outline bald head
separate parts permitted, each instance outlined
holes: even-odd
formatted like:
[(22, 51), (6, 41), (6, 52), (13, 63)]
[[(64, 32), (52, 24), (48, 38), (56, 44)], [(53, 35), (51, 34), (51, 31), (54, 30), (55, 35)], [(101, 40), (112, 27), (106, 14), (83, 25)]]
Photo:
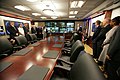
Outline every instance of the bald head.
[(110, 18), (107, 18), (103, 20), (103, 26), (105, 26), (109, 24), (110, 24), (111, 20)]

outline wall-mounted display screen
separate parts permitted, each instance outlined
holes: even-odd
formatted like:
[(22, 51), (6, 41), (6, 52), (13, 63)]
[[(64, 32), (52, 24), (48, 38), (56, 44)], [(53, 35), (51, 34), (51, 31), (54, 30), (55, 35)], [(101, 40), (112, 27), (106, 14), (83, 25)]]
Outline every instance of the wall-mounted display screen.
[(46, 28), (48, 29), (48, 33), (52, 32), (53, 33), (59, 33), (70, 32), (74, 31), (74, 27), (75, 23), (73, 22), (45, 22)]

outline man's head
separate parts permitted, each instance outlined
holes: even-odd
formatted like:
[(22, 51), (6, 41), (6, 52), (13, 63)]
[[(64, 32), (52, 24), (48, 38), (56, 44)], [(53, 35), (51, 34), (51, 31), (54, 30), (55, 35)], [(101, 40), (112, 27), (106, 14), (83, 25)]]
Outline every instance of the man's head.
[(24, 26), (27, 27), (28, 25), (28, 23), (24, 23)]
[(23, 24), (21, 22), (19, 26), (21, 29), (23, 26)]
[(11, 26), (14, 26), (14, 22), (12, 20), (10, 23)]
[(111, 26), (115, 26), (120, 25), (120, 16), (116, 16), (118, 17), (113, 18), (110, 24)]
[(110, 24), (111, 20), (110, 18), (107, 18), (103, 20), (103, 25), (104, 27), (109, 24)]
[(102, 21), (98, 20), (95, 22), (96, 27), (100, 26), (101, 22)]

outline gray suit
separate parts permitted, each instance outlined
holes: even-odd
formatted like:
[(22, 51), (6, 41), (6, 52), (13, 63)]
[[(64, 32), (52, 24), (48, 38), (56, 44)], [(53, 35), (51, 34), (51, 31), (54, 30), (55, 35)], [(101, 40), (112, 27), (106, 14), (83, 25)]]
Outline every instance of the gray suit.
[(105, 65), (107, 66), (106, 70), (108, 74), (108, 80), (119, 80), (118, 76), (117, 75), (116, 70), (119, 68), (120, 64), (120, 25), (117, 30), (114, 34), (110, 42), (110, 44), (108, 50), (108, 56), (109, 56), (111, 60), (106, 61), (107, 64)]

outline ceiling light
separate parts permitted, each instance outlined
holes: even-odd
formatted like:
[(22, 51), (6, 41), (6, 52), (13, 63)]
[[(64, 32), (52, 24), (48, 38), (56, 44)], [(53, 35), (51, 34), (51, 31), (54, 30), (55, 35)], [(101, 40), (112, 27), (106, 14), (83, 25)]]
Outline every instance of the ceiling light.
[(26, 1), (32, 2), (36, 2), (38, 0), (28, 0)]
[(75, 1), (71, 2), (71, 8), (77, 8), (82, 7), (82, 6), (84, 3), (84, 1)]
[(54, 15), (54, 11), (51, 9), (44, 9), (43, 12), (44, 14), (49, 15)]
[(25, 6), (19, 5), (15, 6), (13, 7), (15, 8), (23, 11), (27, 11), (31, 10), (31, 9)]
[(79, 12), (77, 11), (70, 11), (70, 14), (77, 14)]
[(77, 1), (73, 1), (71, 4), (71, 8), (75, 8), (76, 4), (77, 6)]
[(69, 18), (75, 18), (75, 16), (69, 16)]
[(36, 13), (32, 13), (32, 15), (36, 16), (40, 16), (42, 14)]
[(84, 1), (79, 1), (78, 3), (78, 7), (82, 7), (82, 6), (84, 3)]
[(74, 11), (70, 11), (70, 14), (74, 14)]
[(79, 11), (74, 11), (74, 14), (77, 14), (78, 12)]
[(46, 19), (48, 17), (41, 17), (42, 19)]
[(50, 18), (55, 19), (58, 17), (55, 16)]

